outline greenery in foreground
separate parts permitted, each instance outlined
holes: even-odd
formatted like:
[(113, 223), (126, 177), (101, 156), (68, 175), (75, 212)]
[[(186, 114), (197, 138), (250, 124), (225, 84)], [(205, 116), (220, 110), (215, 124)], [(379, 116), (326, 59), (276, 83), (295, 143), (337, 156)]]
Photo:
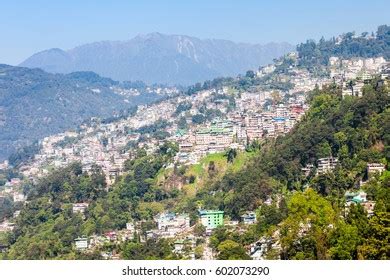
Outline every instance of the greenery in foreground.
[[(388, 88), (375, 81), (365, 86), (363, 98), (341, 98), (339, 88), (332, 86), (322, 91), (315, 90), (310, 98), (311, 108), (301, 122), (286, 136), (254, 146), (249, 159), (243, 163), (233, 151), (227, 151), (225, 157), (215, 156), (190, 169), (176, 168), (166, 176), (164, 165), (171, 160), (177, 149), (176, 145), (167, 142), (156, 154), (148, 155), (140, 149), (135, 157), (126, 163), (127, 173), (116, 182), (111, 190), (106, 193), (104, 178), (98, 168), (89, 176), (82, 173), (79, 163), (53, 173), (31, 188), (29, 202), (22, 210), (14, 232), (0, 237), (0, 243), (11, 246), (8, 252), (1, 256), (5, 259), (50, 259), (99, 258), (99, 252), (85, 254), (77, 253), (72, 245), (74, 238), (84, 235), (101, 234), (110, 230), (123, 228), (129, 220), (146, 220), (142, 225), (143, 232), (152, 227), (151, 217), (165, 209), (190, 213), (192, 223), (196, 222), (198, 205), (224, 210), (228, 217), (236, 219), (247, 210), (257, 211), (258, 222), (241, 233), (227, 226), (218, 228), (210, 238), (211, 246), (217, 251), (219, 259), (249, 259), (245, 247), (264, 236), (270, 238), (278, 235), (280, 239), (281, 253), (269, 249), (268, 258), (297, 259), (390, 259), (389, 241), (390, 172), (386, 171), (380, 176), (376, 176), (363, 186), (370, 200), (376, 200), (374, 215), (369, 218), (361, 206), (353, 207), (346, 214), (344, 210), (344, 194), (346, 190), (356, 190), (359, 180), (367, 178), (366, 165), (370, 162), (381, 162), (387, 165), (390, 159), (390, 98)], [(137, 237), (119, 245), (108, 245), (126, 259), (173, 259), (182, 257), (172, 253), (172, 240), (151, 240), (142, 244)], [(339, 158), (340, 164), (333, 173), (317, 176), (312, 174), (305, 178), (300, 169), (308, 163), (316, 163), (317, 159), (329, 155)], [(91, 203), (84, 217), (71, 211), (71, 203), (83, 201)], [(270, 206), (262, 203), (270, 196), (274, 199)], [(192, 192), (187, 191), (191, 186), (195, 187)], [(198, 229), (198, 235), (202, 235), (202, 229)]]

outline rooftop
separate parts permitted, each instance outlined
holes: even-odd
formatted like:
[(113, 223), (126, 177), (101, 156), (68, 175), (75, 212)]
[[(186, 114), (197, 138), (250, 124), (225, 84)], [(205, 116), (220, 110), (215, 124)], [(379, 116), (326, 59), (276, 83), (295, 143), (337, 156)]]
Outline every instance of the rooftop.
[(223, 214), (224, 212), (225, 211), (217, 210), (199, 210), (199, 214), (202, 215), (218, 214)]

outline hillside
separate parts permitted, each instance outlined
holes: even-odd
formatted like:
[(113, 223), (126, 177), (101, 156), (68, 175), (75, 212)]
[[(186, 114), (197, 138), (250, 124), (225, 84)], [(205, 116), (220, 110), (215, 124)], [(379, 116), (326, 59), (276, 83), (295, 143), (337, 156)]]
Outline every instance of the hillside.
[(297, 46), (297, 50), (299, 54), (301, 65), (312, 68), (318, 65), (327, 65), (330, 57), (334, 56), (347, 59), (354, 57), (377, 57), (381, 56), (388, 60), (390, 57), (390, 26), (384, 25), (378, 27), (376, 34), (365, 32), (360, 35), (358, 35), (353, 32), (349, 32), (337, 37), (337, 38), (334, 37), (328, 40), (322, 38), (318, 43), (313, 40), (310, 40)]
[(67, 73), (75, 71), (93, 71), (103, 76), (118, 80), (141, 80), (148, 83), (178, 84), (187, 85), (221, 76), (234, 76), (249, 69), (256, 69), (261, 65), (269, 63), (274, 59), (294, 49), (292, 45), (285, 43), (271, 43), (264, 45), (255, 45), (212, 39), (203, 40), (193, 37), (178, 35), (168, 35), (157, 33), (153, 33), (145, 35), (139, 35), (128, 41), (105, 41), (86, 44), (66, 51), (59, 49), (46, 50), (33, 55), (19, 65), (32, 68), (37, 67), (49, 72), (58, 73)]
[(123, 96), (114, 92), (110, 87), (119, 85), (119, 83), (107, 78), (103, 78), (91, 72), (82, 72), (67, 74), (51, 74), (38, 69), (31, 69), (4, 65), (0, 65), (0, 160), (3, 160), (18, 148), (27, 145), (45, 136), (60, 132), (71, 128), (75, 128), (85, 120), (93, 116), (106, 118), (125, 111), (138, 104), (156, 100), (157, 96), (152, 94), (135, 96)]
[[(154, 154), (148, 156), (144, 150), (137, 150), (134, 158), (126, 162), (126, 172), (106, 194), (104, 190), (104, 178), (97, 168), (90, 176), (81, 173), (81, 166), (76, 164), (55, 172), (42, 179), (29, 194), (30, 202), (23, 209), (17, 220), (16, 234), (2, 239), (12, 244), (8, 253), (3, 258), (19, 259), (66, 258), (100, 258), (99, 251), (84, 254), (73, 250), (72, 243), (75, 237), (84, 235), (101, 234), (110, 230), (123, 229), (128, 220), (142, 221), (142, 233), (153, 227), (152, 217), (165, 209), (188, 212), (194, 222), (197, 218), (197, 210), (199, 205), (222, 210), (232, 219), (237, 219), (244, 211), (252, 210), (258, 212), (258, 221), (239, 234), (226, 226), (216, 229), (210, 239), (211, 245), (218, 253), (228, 243), (239, 248), (234, 258), (247, 258), (243, 247), (263, 238), (280, 245), (270, 247), (266, 258), (299, 259), (389, 259), (389, 243), (390, 171), (367, 178), (367, 163), (380, 162), (388, 166), (390, 145), (390, 101), (389, 90), (382, 81), (374, 80), (371, 84), (365, 85), (363, 98), (348, 97), (342, 100), (340, 89), (334, 86), (314, 91), (310, 97), (310, 109), (302, 120), (289, 134), (253, 147), (252, 153), (229, 156), (218, 154), (208, 156), (197, 165), (186, 168), (175, 168), (172, 172), (164, 168), (164, 164), (171, 162), (178, 149), (176, 145), (167, 142)], [(165, 239), (152, 239), (143, 244), (135, 239), (115, 246), (121, 257), (128, 259), (162, 258), (175, 259), (181, 256), (172, 253), (172, 243)], [(358, 190), (361, 179), (367, 182), (360, 187), (376, 205), (371, 216), (359, 205), (353, 206), (346, 212), (344, 192)], [(316, 169), (318, 159), (327, 156), (337, 157), (340, 163), (333, 171), (317, 175), (313, 171), (306, 177), (301, 169), (311, 162)], [(87, 200), (90, 204), (84, 218), (79, 214), (71, 214), (70, 203)]]
[[(370, 85), (365, 85), (363, 98), (341, 98), (340, 89), (332, 86), (322, 91), (315, 91), (311, 97), (311, 107), (305, 117), (291, 133), (263, 145), (258, 156), (249, 164), (237, 172), (228, 173), (218, 182), (204, 191), (199, 193), (196, 199), (206, 201), (208, 205), (214, 205), (232, 217), (236, 218), (247, 210), (257, 211), (260, 218), (255, 227), (238, 241), (245, 246), (263, 236), (273, 239), (278, 238), (279, 250), (270, 250), (268, 258), (297, 259), (389, 259), (389, 247), (390, 171), (385, 172), (372, 178), (367, 172), (367, 164), (375, 162), (387, 166), (390, 159), (390, 137), (389, 133), (390, 115), (390, 102), (389, 89), (380, 82), (375, 81)], [(372, 218), (367, 218), (367, 213), (359, 204), (348, 211), (344, 208), (346, 191), (354, 192), (365, 190), (370, 201), (376, 202)], [(318, 168), (318, 159), (330, 156), (338, 158), (339, 163), (334, 171), (316, 175), (315, 168)], [(309, 164), (314, 164), (308, 177), (301, 169)], [(235, 237), (225, 231), (224, 236), (219, 242)], [(264, 201), (271, 197), (273, 202), (270, 206), (264, 205)], [(217, 193), (213, 197), (209, 196), (210, 191)]]

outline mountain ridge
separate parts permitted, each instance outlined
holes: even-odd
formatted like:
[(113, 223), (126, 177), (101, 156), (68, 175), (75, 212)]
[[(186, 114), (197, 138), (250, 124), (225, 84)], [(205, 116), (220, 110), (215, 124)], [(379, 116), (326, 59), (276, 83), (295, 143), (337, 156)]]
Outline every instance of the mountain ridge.
[(268, 64), (274, 59), (294, 49), (292, 45), (285, 43), (276, 43), (272, 42), (265, 45), (244, 43), (236, 43), (232, 41), (220, 39), (200, 39), (195, 37), (183, 35), (169, 35), (156, 32), (147, 34), (140, 34), (128, 40), (120, 41), (110, 41), (106, 40), (80, 45), (68, 50), (53, 48), (35, 53), (18, 66), (33, 68), (40, 68), (48, 72), (63, 73), (78, 71), (92, 71), (115, 80), (140, 80), (150, 83), (179, 84), (188, 85), (198, 82), (222, 76), (234, 76), (247, 70), (257, 68), (261, 65)]
[(119, 83), (108, 78), (104, 78), (92, 72), (76, 72), (68, 74), (52, 74), (39, 69), (33, 69), (0, 64), (0, 160), (5, 158), (16, 150), (33, 142), (51, 134), (60, 132), (70, 128), (74, 128), (90, 117), (99, 117), (106, 118), (130, 110), (138, 104), (143, 104), (160, 98), (155, 94), (129, 96), (118, 94), (112, 87), (119, 87)]

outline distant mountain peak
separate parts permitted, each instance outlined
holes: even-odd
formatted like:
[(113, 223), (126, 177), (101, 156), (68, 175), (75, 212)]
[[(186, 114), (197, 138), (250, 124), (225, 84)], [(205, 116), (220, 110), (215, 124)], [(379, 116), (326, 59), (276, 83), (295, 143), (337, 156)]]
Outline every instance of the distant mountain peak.
[(153, 32), (144, 34), (139, 34), (134, 38), (146, 39), (153, 38), (157, 38), (166, 36), (170, 36), (169, 35), (160, 33), (161, 32)]

